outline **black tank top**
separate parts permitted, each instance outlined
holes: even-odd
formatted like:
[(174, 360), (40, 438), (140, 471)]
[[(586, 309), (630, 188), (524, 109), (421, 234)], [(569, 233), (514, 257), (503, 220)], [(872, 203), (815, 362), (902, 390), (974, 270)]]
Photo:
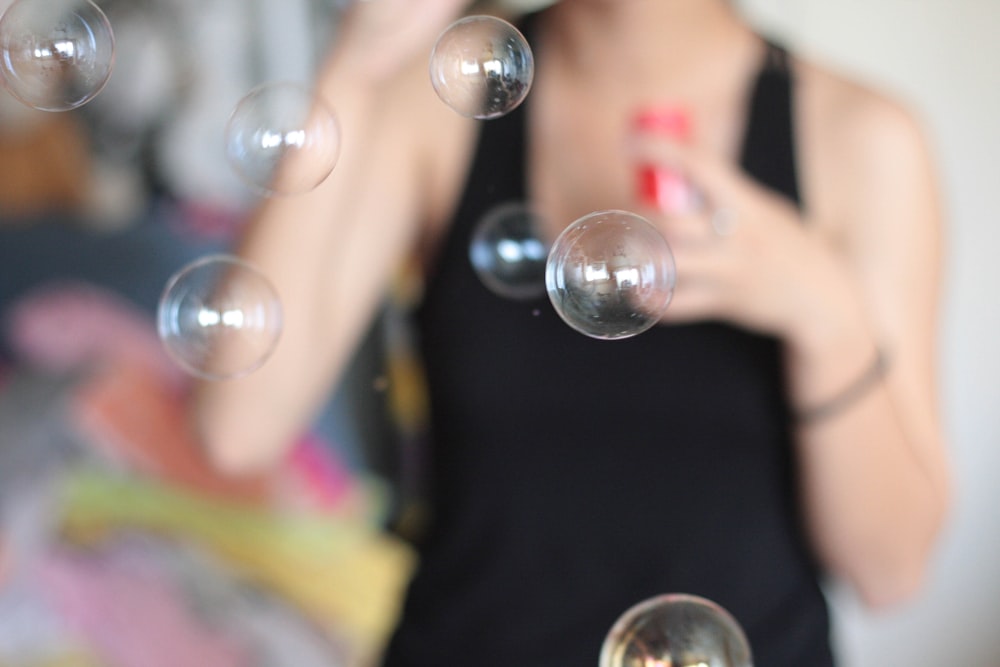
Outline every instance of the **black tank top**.
[[(827, 608), (800, 528), (779, 342), (719, 323), (659, 326), (628, 340), (593, 340), (567, 327), (544, 296), (533, 302), (505, 300), (484, 288), (469, 263), (468, 248), (477, 221), (496, 204), (525, 199), (525, 114), (522, 107), (499, 119), (483, 123), (467, 186), (416, 317), (430, 396), (432, 434), (429, 454), (431, 526), (418, 545), (420, 561), (384, 662), (387, 667), (596, 667), (603, 639), (618, 616), (638, 601), (667, 592), (690, 593), (711, 599), (730, 611), (748, 634), (757, 667), (826, 667), (832, 665)], [(783, 50), (773, 46), (752, 92), (742, 156), (742, 167), (757, 180), (798, 202), (793, 144), (790, 76)]]

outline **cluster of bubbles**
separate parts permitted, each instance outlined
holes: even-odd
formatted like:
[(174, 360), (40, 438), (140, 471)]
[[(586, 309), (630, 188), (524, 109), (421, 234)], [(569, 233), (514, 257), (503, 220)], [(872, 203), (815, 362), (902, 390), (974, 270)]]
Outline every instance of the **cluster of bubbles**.
[[(238, 378), (259, 368), (274, 351), (282, 329), (282, 304), (271, 282), (253, 266), (230, 255), (208, 255), (180, 269), (168, 281), (158, 304), (157, 328), (168, 355), (193, 376), (211, 380)], [(106, 14), (91, 0), (15, 0), (0, 16), (0, 82), (12, 96), (30, 108), (50, 112), (72, 111), (91, 101), (104, 89), (112, 74), (115, 58), (115, 35)], [(245, 184), (264, 196), (301, 194), (315, 188), (333, 172), (339, 154), (340, 130), (335, 113), (307, 87), (278, 81), (254, 88), (235, 106), (225, 130), (225, 150), (231, 166)]]
[[(557, 313), (571, 328), (597, 339), (632, 337), (658, 322), (669, 302), (674, 284), (673, 258), (664, 239), (649, 222), (627, 211), (601, 211), (584, 217), (567, 226), (553, 243), (547, 232), (553, 228), (525, 203), (510, 202), (488, 213), (480, 222), (469, 248), (471, 264), (488, 289), (508, 299), (534, 299), (546, 293)], [(280, 304), (274, 291), (253, 267), (229, 257), (208, 257), (172, 276), (160, 300), (159, 327), (166, 348), (180, 364), (198, 376), (216, 379), (241, 375), (259, 366), (272, 350), (280, 328)], [(0, 71), (4, 87), (23, 104), (46, 111), (67, 111), (81, 106), (98, 95), (110, 78), (115, 58), (115, 37), (107, 17), (92, 0), (15, 0), (0, 18)], [(256, 87), (237, 103), (225, 128), (224, 146), (231, 169), (247, 186), (263, 196), (298, 195), (315, 189), (333, 173), (340, 153), (341, 131), (335, 111), (309, 87), (289, 82), (269, 82)], [(526, 38), (513, 25), (498, 17), (474, 15), (456, 20), (440, 34), (432, 50), (429, 65), (431, 84), (441, 100), (462, 116), (488, 121), (508, 114), (525, 100), (534, 79), (534, 58)], [(228, 288), (209, 287), (208, 276), (224, 275)], [(223, 344), (235, 347), (231, 353), (217, 352)], [(275, 317), (275, 322), (263, 323), (260, 317)]]
[[(495, 294), (508, 299), (531, 300), (546, 294), (557, 313), (571, 328), (590, 337), (608, 340), (636, 336), (659, 322), (669, 305), (677, 278), (673, 256), (667, 241), (653, 224), (637, 214), (622, 210), (597, 211), (577, 219), (549, 241), (550, 225), (528, 203), (513, 201), (494, 207), (477, 223), (469, 247), (469, 260), (482, 283)], [(211, 380), (237, 377), (257, 369), (270, 355), (279, 339), (281, 315), (280, 302), (270, 281), (250, 265), (226, 254), (201, 259), (180, 270), (168, 283), (157, 314), (160, 335), (173, 359), (194, 374)], [(290, 84), (272, 84), (255, 88), (236, 108), (227, 127), (227, 150), (233, 168), (249, 186), (268, 194), (295, 194), (313, 189), (333, 171), (339, 150), (339, 128), (334, 114), (307, 89)], [(689, 594), (664, 594), (636, 604), (619, 617), (602, 643), (599, 667), (753, 667), (749, 643), (741, 627), (727, 611), (710, 600)], [(523, 102), (531, 86), (534, 70), (533, 55), (523, 35), (508, 22), (489, 16), (470, 16), (453, 23), (438, 38), (430, 58), (431, 83), (440, 99), (462, 116), (487, 121), (507, 114)]]
[(596, 339), (609, 340), (632, 337), (646, 331), (662, 319), (672, 299), (676, 280), (676, 270), (672, 252), (665, 238), (653, 224), (638, 214), (622, 210), (597, 211), (581, 217), (562, 230), (553, 243), (548, 241), (547, 226), (542, 216), (525, 203), (508, 202), (492, 209), (477, 222), (469, 247), (469, 259), (482, 284), (498, 296), (518, 300), (531, 300), (546, 293), (555, 311), (574, 330)]
[(607, 634), (601, 648), (598, 667), (753, 667), (752, 654), (748, 640), (742, 628), (729, 612), (711, 600), (691, 594), (663, 594), (640, 602), (627, 610), (619, 617)]
[[(488, 211), (477, 224), (470, 243), (468, 258), (483, 284), (496, 295), (512, 299), (532, 299), (547, 293), (556, 312), (572, 329), (591, 337), (605, 340), (632, 337), (647, 330), (662, 318), (672, 297), (675, 283), (675, 267), (672, 253), (662, 234), (648, 221), (634, 213), (618, 210), (598, 211), (582, 217), (565, 228), (554, 242), (546, 234), (551, 227), (524, 202), (508, 202)], [(430, 79), (440, 99), (463, 117), (489, 120), (508, 114), (523, 102), (533, 82), (534, 60), (530, 47), (521, 32), (504, 20), (489, 16), (468, 16), (453, 23), (439, 36), (430, 58)]]

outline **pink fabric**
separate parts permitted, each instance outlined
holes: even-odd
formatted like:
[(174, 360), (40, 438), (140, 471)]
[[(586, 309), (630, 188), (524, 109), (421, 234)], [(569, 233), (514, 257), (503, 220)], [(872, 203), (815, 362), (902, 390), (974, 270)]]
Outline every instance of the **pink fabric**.
[(26, 295), (11, 310), (7, 321), (9, 342), (17, 357), (29, 364), (55, 372), (66, 372), (97, 365), (102, 372), (92, 374), (81, 388), (77, 408), (77, 425), (108, 456), (143, 471), (208, 490), (224, 490), (240, 497), (266, 498), (283, 504), (326, 511), (350, 510), (357, 501), (360, 490), (355, 477), (334, 454), (332, 447), (313, 434), (305, 434), (291, 450), (287, 461), (263, 479), (250, 483), (228, 482), (210, 468), (190, 433), (182, 430), (184, 391), (190, 384), (190, 378), (169, 359), (157, 335), (153, 317), (115, 293), (86, 283), (51, 284)]
[(131, 571), (99, 560), (65, 554), (52, 554), (38, 566), (38, 575), (44, 594), (72, 628), (86, 639), (104, 662), (117, 667), (177, 667), (183, 665), (210, 665), (214, 667), (246, 667), (252, 664), (247, 648), (195, 617), (182, 601), (180, 594), (154, 572)]
[(126, 357), (140, 362), (171, 385), (180, 386), (188, 380), (170, 360), (160, 343), (153, 318), (125, 299), (110, 291), (83, 283), (64, 283), (45, 286), (25, 296), (11, 308), (6, 324), (10, 346), (23, 361), (56, 372), (65, 372), (112, 357)]
[(180, 202), (177, 214), (170, 219), (176, 230), (185, 236), (198, 240), (232, 240), (242, 228), (246, 220), (246, 216), (240, 211), (228, 209), (202, 202), (190, 201)]
[(331, 451), (331, 447), (315, 435), (307, 434), (296, 443), (289, 456), (288, 463), (304, 490), (315, 502), (320, 507), (332, 509), (337, 507), (349, 500), (356, 490), (356, 481), (352, 474)]

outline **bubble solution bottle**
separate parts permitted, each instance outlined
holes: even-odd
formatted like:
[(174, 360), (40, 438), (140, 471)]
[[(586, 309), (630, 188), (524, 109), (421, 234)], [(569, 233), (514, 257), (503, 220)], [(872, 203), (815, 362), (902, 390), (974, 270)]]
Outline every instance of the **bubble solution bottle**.
[[(659, 165), (642, 163), (638, 165), (636, 180), (637, 194), (642, 203), (669, 215), (689, 212), (698, 206), (700, 200), (697, 192), (685, 175), (674, 169)], [(685, 110), (674, 107), (650, 107), (639, 110), (632, 118), (633, 131), (657, 133), (684, 143), (691, 139), (691, 123), (690, 116)]]

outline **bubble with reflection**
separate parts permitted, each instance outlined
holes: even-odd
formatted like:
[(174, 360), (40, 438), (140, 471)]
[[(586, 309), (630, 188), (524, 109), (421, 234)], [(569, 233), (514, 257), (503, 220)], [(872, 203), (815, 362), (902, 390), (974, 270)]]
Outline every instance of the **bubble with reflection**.
[(107, 83), (113, 70), (115, 55), (115, 37), (108, 18), (98, 6), (89, 0), (15, 0), (0, 17), (0, 79), (7, 90), (17, 99), (26, 105), (43, 111), (66, 111), (80, 107), (98, 95)]
[(530, 90), (534, 75), (534, 57), (531, 49), (521, 32), (507, 21), (492, 16), (476, 15), (459, 19), (443, 31), (436, 42), (430, 58), (430, 76), (433, 87), (440, 99), (462, 116), (483, 120), (492, 119), (505, 115), (521, 104)]
[(307, 87), (293, 82), (273, 82), (257, 86), (238, 102), (226, 125), (226, 153), (229, 163), (239, 178), (251, 188), (264, 195), (295, 195), (313, 190), (331, 175), (339, 157), (341, 137), (339, 122), (334, 112), (327, 103)]
[(230, 255), (218, 254), (204, 257), (187, 264), (170, 278), (159, 301), (157, 319), (159, 337), (171, 358), (192, 375), (209, 380), (222, 380), (236, 378), (252, 372), (264, 364), (276, 347), (282, 328), (282, 308), (277, 292), (269, 280), (251, 264)]
[(599, 667), (753, 667), (753, 662), (749, 643), (742, 628), (729, 612), (709, 599), (687, 594), (665, 594), (648, 599), (633, 606), (619, 617), (606, 636), (601, 649)]
[(545, 268), (550, 244), (545, 239), (545, 228), (542, 218), (526, 202), (512, 201), (500, 205), (492, 209), (478, 222), (470, 243), (469, 255), (472, 266), (484, 285), (498, 296), (518, 300), (529, 300), (545, 294)]
[(672, 252), (664, 236), (647, 219), (628, 211), (608, 210), (591, 213), (570, 224), (554, 242), (547, 258), (545, 280), (549, 298), (560, 317), (570, 326), (581, 333), (599, 339), (619, 339), (634, 336), (647, 330), (662, 318), (672, 298), (676, 280), (676, 271)]

